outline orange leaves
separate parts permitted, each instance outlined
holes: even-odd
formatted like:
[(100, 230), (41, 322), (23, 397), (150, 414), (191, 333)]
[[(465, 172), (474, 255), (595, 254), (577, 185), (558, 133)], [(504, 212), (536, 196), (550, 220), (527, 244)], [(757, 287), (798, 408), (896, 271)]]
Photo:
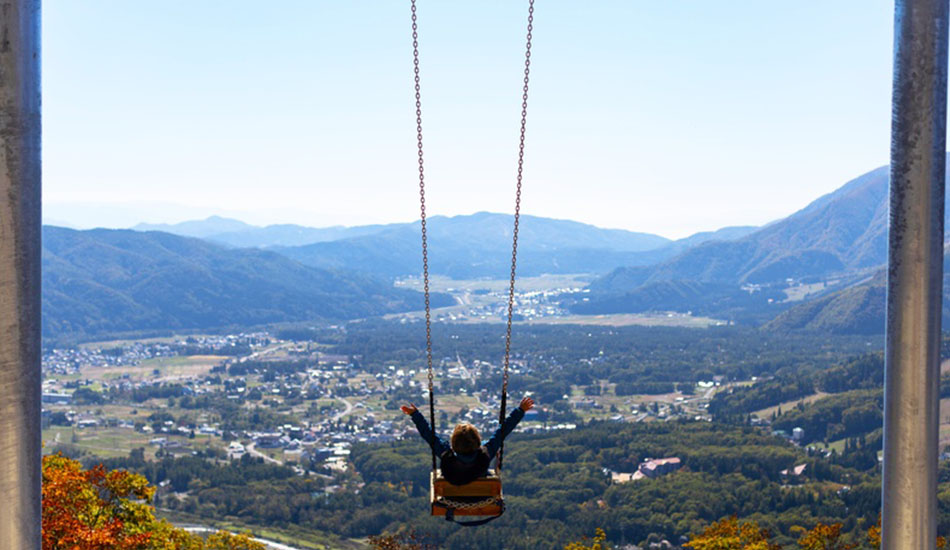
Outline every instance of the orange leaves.
[(42, 518), (42, 550), (264, 550), (264, 546), (245, 535), (235, 535), (225, 532), (214, 533), (206, 541), (155, 517), (151, 502), (155, 490), (143, 476), (120, 470), (108, 471), (100, 465), (85, 471), (79, 462), (58, 454), (43, 457)]
[(815, 527), (801, 536), (798, 541), (799, 547), (803, 550), (852, 550), (857, 547), (853, 544), (847, 544), (840, 541), (842, 524), (838, 523), (829, 525), (818, 523)]
[(780, 550), (781, 547), (770, 542), (771, 536), (768, 530), (762, 528), (754, 521), (740, 523), (735, 515), (712, 524), (706, 528), (702, 534), (692, 535), (689, 541), (683, 546), (697, 550)]
[(585, 542), (574, 542), (570, 543), (564, 547), (564, 550), (607, 550), (608, 547), (606, 541), (606, 534), (604, 530), (600, 528), (596, 528), (595, 535), (589, 546)]
[(205, 550), (264, 550), (264, 546), (255, 541), (245, 534), (232, 534), (224, 531), (220, 531), (207, 538)]
[(140, 524), (155, 522), (150, 506), (136, 500), (149, 501), (153, 493), (144, 477), (122, 471), (108, 472), (101, 466), (86, 470), (76, 461), (57, 454), (43, 457), (43, 516), (42, 541), (44, 550), (108, 550), (135, 550), (147, 548), (151, 535), (147, 530), (140, 528)]

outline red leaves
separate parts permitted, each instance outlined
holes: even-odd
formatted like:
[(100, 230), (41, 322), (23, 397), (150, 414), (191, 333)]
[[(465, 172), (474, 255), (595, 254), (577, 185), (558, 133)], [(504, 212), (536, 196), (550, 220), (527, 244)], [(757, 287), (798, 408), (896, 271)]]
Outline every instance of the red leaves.
[(43, 457), (43, 505), (42, 550), (137, 550), (147, 548), (151, 535), (147, 526), (156, 520), (148, 503), (154, 491), (142, 476), (123, 471), (107, 472), (101, 465), (85, 471), (77, 461), (56, 454)]

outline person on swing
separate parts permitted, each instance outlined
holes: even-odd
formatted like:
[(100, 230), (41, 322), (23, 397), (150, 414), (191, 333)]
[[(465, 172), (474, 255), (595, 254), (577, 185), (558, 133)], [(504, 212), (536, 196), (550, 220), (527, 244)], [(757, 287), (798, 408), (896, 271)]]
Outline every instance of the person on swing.
[(451, 437), (451, 444), (434, 434), (425, 418), (413, 403), (401, 406), (402, 413), (410, 416), (420, 435), (440, 457), (442, 476), (452, 485), (464, 485), (487, 475), (490, 463), (497, 453), (504, 440), (534, 405), (533, 399), (525, 396), (520, 404), (507, 418), (503, 424), (486, 443), (482, 444), (480, 433), (472, 424), (462, 422), (456, 426)]

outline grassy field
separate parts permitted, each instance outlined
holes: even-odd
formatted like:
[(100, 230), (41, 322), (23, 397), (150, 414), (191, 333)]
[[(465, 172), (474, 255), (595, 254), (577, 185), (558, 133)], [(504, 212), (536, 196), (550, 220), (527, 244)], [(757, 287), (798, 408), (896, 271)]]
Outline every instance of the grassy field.
[(751, 413), (760, 418), (770, 418), (772, 414), (780, 408), (787, 411), (794, 407), (800, 402), (807, 404), (811, 403), (829, 395), (829, 394), (822, 392), (817, 392), (817, 393), (798, 399), (787, 401), (778, 405), (765, 408)]
[(105, 367), (83, 367), (80, 374), (66, 375), (52, 375), (47, 378), (64, 382), (82, 379), (98, 381), (108, 381), (126, 378), (132, 380), (154, 380), (158, 378), (181, 378), (199, 376), (209, 373), (212, 368), (220, 364), (226, 359), (222, 356), (178, 356), (180, 357), (157, 358), (145, 360), (137, 365), (111, 366)]
[(149, 441), (154, 435), (139, 433), (127, 428), (80, 428), (55, 426), (41, 432), (45, 452), (50, 452), (59, 444), (70, 445), (94, 455), (107, 458), (114, 457), (127, 456), (133, 448), (144, 447), (154, 453), (154, 449), (149, 449)]
[(578, 315), (571, 315), (555, 317), (546, 317), (529, 321), (525, 324), (534, 325), (585, 325), (608, 326), (655, 326), (674, 327), (703, 328), (722, 325), (726, 322), (706, 317), (695, 317), (683, 314), (665, 313), (652, 313), (632, 314)]
[(819, 283), (807, 284), (803, 284), (787, 288), (784, 291), (787, 297), (785, 301), (790, 302), (800, 301), (812, 294), (823, 291), (826, 287), (825, 282), (817, 282)]
[[(475, 323), (501, 323), (505, 320), (499, 315), (471, 317), (466, 313), (474, 305), (498, 305), (504, 303), (504, 296), (508, 288), (509, 281), (480, 279), (470, 280), (456, 280), (437, 276), (430, 279), (430, 289), (436, 292), (448, 292), (459, 300), (460, 304), (435, 310), (437, 322), (444, 316), (456, 322)], [(666, 326), (700, 328), (724, 324), (724, 321), (703, 317), (692, 317), (683, 313), (658, 313), (595, 315), (573, 315), (532, 319), (526, 324), (570, 324), (612, 326)], [(593, 277), (585, 274), (565, 274), (523, 278), (518, 280), (517, 289), (519, 293), (575, 288), (583, 288)], [(416, 278), (407, 278), (397, 282), (396, 286), (418, 290), (422, 290), (422, 281)], [(394, 314), (386, 318), (418, 318), (420, 314), (416, 313)]]
[[(517, 282), (517, 291), (526, 292), (552, 290), (560, 288), (578, 288), (586, 286), (593, 278), (590, 274), (565, 274), (561, 275), (548, 275), (519, 278)], [(458, 280), (436, 275), (430, 277), (430, 290), (434, 292), (484, 291), (495, 292), (507, 292), (509, 283), (507, 279), (500, 279), (494, 280), (482, 279)], [(396, 281), (396, 286), (423, 291), (423, 281), (416, 276)]]
[(208, 374), (212, 368), (222, 363), (227, 358), (223, 356), (185, 356), (165, 358), (156, 358), (143, 361), (139, 366), (139, 368), (154, 370), (158, 369), (161, 377), (181, 377), (202, 376)]

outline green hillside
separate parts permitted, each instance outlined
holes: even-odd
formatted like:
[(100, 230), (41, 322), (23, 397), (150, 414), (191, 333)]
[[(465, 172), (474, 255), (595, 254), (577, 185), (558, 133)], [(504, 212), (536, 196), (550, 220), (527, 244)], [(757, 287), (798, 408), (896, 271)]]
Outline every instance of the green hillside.
[[(155, 232), (104, 230), (77, 231), (58, 227), (43, 228), (43, 332), (48, 337), (82, 337), (114, 332), (153, 330), (196, 329), (320, 319), (329, 320), (349, 319), (422, 308), (422, 297), (416, 292), (392, 288), (390, 284), (369, 277), (308, 267), (271, 252), (252, 249), (228, 249), (196, 239)], [(437, 305), (450, 300), (448, 296), (436, 296)]]

